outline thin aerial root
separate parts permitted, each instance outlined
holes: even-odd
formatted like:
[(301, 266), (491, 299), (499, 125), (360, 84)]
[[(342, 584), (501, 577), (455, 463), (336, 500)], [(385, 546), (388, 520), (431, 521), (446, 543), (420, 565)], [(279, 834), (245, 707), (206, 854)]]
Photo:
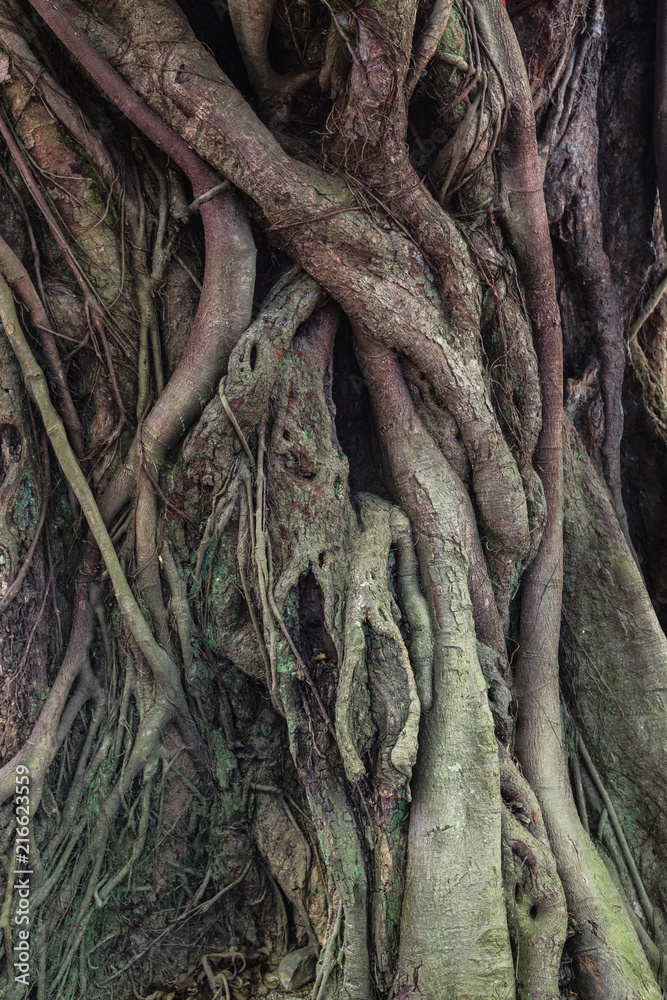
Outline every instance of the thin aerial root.
[(602, 801), (615, 834), (634, 887), (643, 909), (649, 926), (655, 930), (655, 915), (653, 906), (649, 899), (644, 885), (631, 852), (616, 810), (585, 745), (579, 733), (577, 734), (577, 749)]
[(584, 792), (582, 782), (581, 771), (578, 757), (575, 753), (571, 758), (570, 762), (572, 773), (572, 782), (574, 794), (579, 816), (586, 833), (590, 834), (590, 828)]
[(246, 603), (266, 671), (266, 681), (274, 706), (278, 712), (282, 714), (275, 690), (276, 679), (274, 653), (274, 642), (269, 631), (269, 643), (267, 648), (266, 637), (260, 626), (251, 593), (247, 576), (247, 554), (249, 549), (254, 553), (255, 546), (252, 542), (249, 526), (251, 522), (252, 512), (249, 508), (247, 501), (242, 500), (239, 519), (237, 550), (237, 561), (241, 582)]
[(194, 631), (194, 625), (189, 608), (186, 585), (180, 575), (168, 542), (165, 537), (162, 543), (161, 553), (159, 558), (170, 588), (171, 598), (171, 608), (177, 627), (185, 675), (190, 684), (196, 680), (196, 671), (192, 649), (191, 641)]
[(171, 933), (196, 916), (206, 912), (226, 894), (242, 882), (245, 878), (249, 871), (254, 859), (252, 857), (241, 874), (217, 893), (210, 899), (202, 903), (200, 901), (212, 875), (210, 867), (207, 871), (205, 878), (195, 894), (184, 909), (183, 913), (166, 928), (151, 942), (111, 975), (106, 982), (115, 980), (160, 943)]
[(203, 760), (206, 755), (193, 723), (180, 683), (178, 668), (157, 643), (140, 610), (130, 588), (91, 490), (71, 448), (62, 423), (50, 400), (45, 379), (20, 328), (9, 286), (0, 278), (0, 318), (21, 368), (26, 387), (39, 409), (48, 435), (64, 475), (74, 491), (107, 567), (121, 611), (129, 628), (148, 663), (169, 692), (174, 705), (182, 716), (192, 742), (192, 751)]
[(249, 461), (250, 467), (253, 473), (256, 474), (256, 465), (254, 457), (250, 449), (245, 436), (239, 425), (227, 399), (221, 387), (220, 386), (218, 393), (222, 406), (237, 434)]
[(272, 582), (269, 565), (269, 551), (270, 543), (265, 527), (266, 508), (264, 463), (265, 455), (266, 415), (263, 416), (258, 431), (258, 445), (256, 486), (254, 554), (264, 629), (264, 637), (270, 665), (269, 691), (273, 705), (280, 714), (285, 715), (280, 702), (277, 689), (277, 680), (275, 660), (277, 638), (274, 625), (272, 612), (269, 606), (269, 593), (272, 588)]
[(0, 131), (25, 184), (43, 216), (54, 239), (76, 281), (84, 301), (85, 312), (89, 325), (99, 337), (105, 357), (107, 373), (111, 383), (119, 414), (119, 422), (115, 434), (119, 433), (122, 426), (127, 422), (122, 398), (119, 390), (105, 329), (105, 322), (101, 305), (67, 241), (55, 216), (49, 207), (28, 163), (2, 114), (0, 114)]
[(109, 900), (115, 887), (128, 877), (132, 871), (144, 848), (146, 840), (150, 818), (150, 801), (153, 788), (153, 781), (158, 761), (158, 754), (155, 754), (152, 760), (145, 769), (143, 779), (143, 787), (141, 793), (141, 810), (137, 835), (132, 846), (132, 852), (130, 857), (120, 869), (103, 885), (94, 892), (95, 904), (98, 909), (104, 907)]
[(5, 279), (17, 294), (28, 311), (32, 325), (39, 335), (49, 367), (49, 371), (61, 400), (63, 419), (68, 431), (74, 451), (80, 459), (84, 453), (83, 430), (72, 400), (66, 376), (44, 304), (33, 284), (27, 271), (19, 259), (6, 242), (0, 238), (0, 269)]
[(225, 180), (210, 188), (209, 190), (204, 192), (192, 201), (188, 206), (188, 210), (192, 215), (199, 210), (201, 206), (213, 198), (229, 189), (229, 182)]
[(640, 330), (658, 306), (667, 288), (667, 274), (665, 274), (661, 280), (645, 306), (632, 324), (629, 331), (629, 342), (632, 343), (636, 338)]
[(230, 483), (226, 483), (221, 496), (216, 497), (197, 551), (193, 579), (194, 585), (199, 587), (203, 563), (212, 537), (217, 542), (222, 534), (237, 506), (240, 485), (237, 477)]

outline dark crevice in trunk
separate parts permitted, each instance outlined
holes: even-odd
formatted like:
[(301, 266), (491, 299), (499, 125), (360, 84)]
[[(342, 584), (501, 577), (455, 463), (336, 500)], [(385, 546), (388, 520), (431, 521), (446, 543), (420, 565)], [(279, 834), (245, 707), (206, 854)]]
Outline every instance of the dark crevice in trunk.
[(333, 398), (336, 410), (336, 430), (339, 442), (348, 460), (350, 468), (349, 478), (351, 492), (372, 492), (386, 499), (391, 498), (383, 479), (376, 432), (369, 393), (354, 354), (351, 330), (348, 323), (343, 323), (337, 335), (334, 347)]

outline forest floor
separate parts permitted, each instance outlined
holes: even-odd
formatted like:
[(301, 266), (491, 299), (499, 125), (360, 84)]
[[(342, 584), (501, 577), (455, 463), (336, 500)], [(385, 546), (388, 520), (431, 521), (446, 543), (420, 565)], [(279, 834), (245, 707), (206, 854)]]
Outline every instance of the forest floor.
[(174, 981), (149, 991), (142, 1000), (216, 1000), (287, 1000), (305, 1000), (311, 996), (313, 991), (312, 982), (297, 990), (285, 990), (281, 987), (277, 972), (279, 961), (263, 955), (249, 955), (249, 961), (245, 965), (246, 953), (241, 949), (203, 956), (197, 964), (191, 963), (181, 971)]

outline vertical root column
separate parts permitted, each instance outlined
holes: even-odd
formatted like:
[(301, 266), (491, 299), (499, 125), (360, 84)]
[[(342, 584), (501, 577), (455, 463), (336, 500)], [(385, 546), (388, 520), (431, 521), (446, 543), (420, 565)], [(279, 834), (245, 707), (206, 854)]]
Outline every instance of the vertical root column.
[[(320, 845), (342, 907), (344, 961), (342, 971), (334, 972), (334, 960), (325, 952), (327, 975), (339, 974), (341, 979), (334, 994), (346, 1000), (368, 1000), (372, 995), (368, 943), (368, 889), (365, 858), (355, 819), (356, 811), (346, 794), (342, 779), (328, 761), (337, 757), (328, 733), (310, 715), (297, 679), (281, 673), (278, 688), (287, 721), (293, 758), (307, 794)], [(324, 983), (320, 981), (319, 988), (324, 996)]]
[[(484, 681), (477, 656), (475, 625), (469, 587), (469, 558), (466, 549), (472, 514), (455, 485), (455, 477), (416, 417), (408, 391), (393, 353), (357, 334), (356, 347), (360, 365), (369, 387), (386, 460), (402, 503), (419, 535), (418, 551), (435, 631), (432, 708), (422, 723), (411, 810), (406, 881), (396, 990), (417, 990), (433, 1000), (455, 997), (487, 998), (495, 991), (506, 997), (514, 994), (514, 978), (504, 903), (499, 883), (501, 867), (500, 828), (501, 807), (496, 745)], [(502, 634), (488, 576), (477, 593), (478, 605), (496, 642), (502, 643)]]

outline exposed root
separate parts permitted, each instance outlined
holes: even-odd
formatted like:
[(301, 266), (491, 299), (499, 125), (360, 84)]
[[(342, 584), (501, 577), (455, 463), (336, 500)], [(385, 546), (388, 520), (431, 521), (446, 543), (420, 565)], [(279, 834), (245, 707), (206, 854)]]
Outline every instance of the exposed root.
[(596, 327), (602, 367), (602, 390), (604, 402), (604, 435), (601, 448), (604, 473), (626, 541), (632, 546), (621, 491), (620, 443), (623, 431), (623, 417), (621, 400), (626, 354), (620, 293), (613, 280), (609, 260), (603, 245), (603, 232), (598, 181), (598, 138), (596, 98), (601, 61), (603, 12), (599, 4), (593, 4), (586, 36), (580, 44), (579, 56), (585, 61), (587, 77), (591, 81), (574, 109), (570, 108), (566, 118), (567, 134), (562, 137), (550, 161), (548, 189), (567, 192), (572, 203), (549, 204), (550, 221), (559, 220), (564, 235), (563, 244), (572, 269), (581, 282), (582, 291), (590, 316)]
[(171, 594), (171, 611), (175, 619), (179, 638), (182, 662), (187, 681), (192, 684), (196, 679), (196, 670), (191, 643), (194, 633), (194, 625), (188, 604), (188, 598), (185, 583), (180, 574), (169, 545), (168, 541), (164, 538), (159, 559), (168, 582)]
[(296, 74), (292, 76), (281, 76), (272, 69), (268, 58), (267, 45), (276, 0), (232, 0), (229, 4), (229, 11), (235, 33), (251, 83), (259, 100), (261, 108), (268, 113), (284, 113), (293, 97), (316, 75), (315, 71)]
[(538, 1000), (555, 1000), (559, 997), (558, 976), (568, 923), (565, 898), (537, 799), (508, 754), (500, 748), (501, 793), (503, 798), (502, 823), (503, 849), (503, 869), (506, 887), (508, 922), (514, 930), (513, 947), (516, 963), (517, 997)]
[(633, 857), (631, 853), (616, 811), (580, 735), (577, 739), (577, 751), (581, 756), (585, 766), (599, 794), (617, 838), (622, 854), (634, 887), (643, 909), (647, 921), (650, 927), (655, 928), (655, 918), (653, 906), (650, 901)]
[[(419, 534), (417, 548), (435, 636), (433, 707), (422, 727), (410, 823), (407, 873), (401, 930), (399, 967), (420, 967), (420, 980), (430, 998), (445, 998), (464, 986), (469, 996), (487, 996), (490, 982), (510, 991), (514, 987), (504, 909), (492, 872), (500, 872), (500, 856), (489, 830), (495, 827), (500, 835), (500, 801), (497, 783), (497, 757), (492, 723), (476, 649), (475, 630), (490, 637), (490, 645), (503, 649), (504, 641), (483, 558), (469, 543), (471, 513), (468, 496), (418, 422), (396, 361), (388, 351), (356, 335), (357, 356), (367, 382), (392, 479), (399, 498)], [(484, 782), (486, 811), (470, 811), (466, 802), (470, 789)], [(457, 927), (455, 948), (451, 946), (447, 926)], [(469, 943), (461, 948), (463, 930), (470, 935)], [(487, 953), (481, 933), (491, 947)]]
[(38, 333), (49, 365), (49, 372), (61, 401), (63, 419), (76, 455), (80, 459), (84, 452), (82, 427), (74, 406), (63, 367), (46, 310), (26, 270), (6, 242), (0, 238), (0, 269), (5, 279), (19, 296), (29, 313), (32, 325)]
[(343, 908), (339, 895), (335, 892), (331, 911), (330, 926), (326, 942), (321, 952), (311, 1000), (324, 1000), (331, 975), (332, 975), (336, 964), (337, 951), (340, 945), (339, 941), (343, 912)]
[[(437, 395), (454, 415), (463, 434), (473, 469), (478, 507), (497, 565), (496, 572), (511, 580), (512, 568), (527, 552), (529, 532), (523, 488), (518, 471), (490, 408), (478, 348), (478, 321), (474, 314), (476, 279), (464, 246), (453, 224), (421, 186), (402, 183), (397, 187), (394, 209), (425, 244), (425, 250), (439, 265), (448, 313), (467, 334), (459, 340), (452, 323), (443, 321), (441, 305), (411, 275), (423, 274), (423, 264), (411, 243), (367, 224), (357, 209), (351, 218), (349, 190), (330, 177), (312, 175), (290, 160), (225, 81), (224, 75), (200, 51), (183, 42), (182, 56), (188, 60), (188, 74), (182, 72), (178, 45), (170, 50), (170, 69), (160, 78), (167, 97), (173, 98), (173, 119), (178, 128), (196, 130), (198, 148), (208, 147), (208, 134), (216, 138), (208, 154), (235, 183), (260, 202), (276, 238), (294, 258), (304, 265), (344, 308), (350, 318), (371, 336), (385, 335), (390, 344), (408, 355), (427, 375)], [(206, 105), (210, 110), (202, 120), (200, 96), (194, 83), (202, 75), (212, 81), (209, 85), (218, 96)], [(402, 147), (399, 167), (404, 163), (403, 130), (391, 126)], [(254, 184), (259, 172), (273, 179), (267, 188)], [(247, 142), (252, 135), (253, 164), (250, 170)], [(219, 135), (227, 136), (225, 147), (220, 146)], [(345, 252), (332, 255), (332, 244)], [(388, 85), (395, 86), (394, 77), (389, 74)], [(402, 32), (408, 21), (399, 19)]]
[[(566, 437), (567, 477), (567, 500), (564, 520), (568, 559), (564, 590), (563, 671), (568, 705), (605, 786), (613, 790), (614, 807), (623, 817), (625, 834), (654, 907), (665, 895), (664, 865), (667, 845), (657, 818), (663, 812), (667, 789), (660, 767), (665, 739), (665, 713), (654, 695), (666, 686), (667, 643), (638, 571), (617, 524), (606, 487), (570, 428)], [(631, 697), (635, 706), (631, 718), (626, 710)], [(605, 623), (602, 629), (594, 625), (598, 614)], [(580, 525), (576, 521), (584, 509), (588, 512)], [(579, 578), (584, 566), (586, 576)]]
[(114, 436), (120, 433), (121, 428), (126, 422), (125, 408), (116, 377), (107, 336), (104, 309), (88, 278), (84, 273), (71, 248), (54, 213), (49, 206), (34, 176), (29, 163), (12, 133), (5, 118), (0, 114), (0, 132), (8, 146), (13, 159), (30, 194), (37, 205), (67, 265), (74, 277), (84, 301), (86, 316), (90, 331), (94, 331), (100, 341), (105, 358), (107, 370), (118, 410), (118, 422)]
[(178, 713), (191, 742), (192, 751), (198, 756), (202, 767), (206, 760), (201, 742), (183, 695), (178, 674), (178, 669), (169, 656), (159, 648), (134, 598), (108, 534), (95, 500), (66, 437), (63, 425), (50, 401), (45, 380), (20, 329), (8, 286), (3, 281), (0, 285), (0, 316), (21, 367), (26, 386), (38, 405), (46, 430), (62, 469), (77, 497), (107, 567), (118, 602), (128, 627), (155, 674), (163, 686), (168, 699)]
[(404, 611), (410, 628), (409, 654), (422, 712), (428, 712), (432, 706), (433, 692), (433, 668), (434, 640), (427, 602), (422, 593), (418, 562), (414, 548), (410, 524), (396, 512), (392, 518), (392, 541), (397, 553), (397, 578), (400, 604)]
[(387, 461), (395, 489), (402, 505), (419, 534), (421, 546), (428, 538), (428, 548), (422, 549), (418, 544), (423, 584), (428, 594), (430, 588), (428, 564), (434, 551), (439, 550), (443, 533), (450, 534), (460, 542), (468, 564), (467, 573), (477, 633), (481, 641), (499, 651), (504, 651), (504, 637), (476, 527), (473, 509), (467, 493), (424, 428), (416, 414), (396, 360), (390, 351), (356, 333), (357, 357), (369, 387)]
[[(286, 950), (295, 935), (324, 940), (324, 898), (332, 904), (313, 999), (368, 1000), (376, 994), (486, 1000), (494, 994), (555, 1000), (568, 905), (578, 989), (590, 1000), (658, 997), (634, 933), (575, 809), (561, 738), (557, 654), (561, 585), (560, 332), (530, 90), (506, 11), (500, 3), (437, 1), (409, 65), (418, 5), (409, 0), (334, 8), (322, 77), (333, 99), (321, 163), (290, 158), (194, 36), (177, 6), (127, 0), (90, 11), (69, 0), (31, 0), (34, 9), (110, 102), (120, 150), (112, 156), (65, 93), (0, 17), (20, 81), (11, 108), (18, 136), (11, 151), (83, 296), (75, 365), (99, 365), (91, 457), (113, 412), (106, 380), (139, 424), (133, 444), (124, 436), (83, 476), (16, 318), (9, 288), (0, 282), (0, 315), (92, 533), (66, 542), (83, 545), (69, 644), (28, 745), (0, 774), (0, 796), (11, 796), (16, 762), (29, 763), (39, 821), (55, 834), (35, 852), (36, 941), (53, 966), (52, 983), (40, 954), (37, 1000), (87, 994), (93, 950), (119, 949), (108, 979), (114, 991), (160, 976), (159, 945), (197, 947), (177, 932), (194, 917), (206, 933), (254, 933)], [(636, 823), (621, 814), (653, 769), (665, 739), (654, 692), (664, 690), (662, 648), (620, 547), (611, 567), (600, 544), (600, 560), (624, 603), (598, 647), (611, 660), (603, 682), (619, 688), (602, 706), (575, 690), (572, 709), (582, 734), (602, 733), (582, 773), (571, 763), (579, 813), (602, 835), (636, 917), (636, 931), (661, 976), (659, 857), (666, 848), (656, 818), (664, 789), (656, 781)], [(107, 187), (96, 223), (118, 251), (114, 298), (100, 294), (56, 214), (41, 195), (53, 171), (33, 176), (18, 95), (30, 91), (28, 112), (52, 110)], [(230, 1), (232, 25), (262, 111), (279, 116), (310, 75), (279, 78), (268, 61), (273, 0)], [(199, 887), (171, 923), (124, 914), (115, 901), (132, 896), (150, 845), (150, 905), (183, 871), (187, 842)], [(56, 328), (74, 295), (45, 297), (37, 256), (33, 283), (0, 246), (0, 271), (13, 274), (36, 331)], [(308, 271), (287, 272), (252, 319), (255, 248), (240, 197), (269, 239), (261, 244), (271, 275), (283, 266), (277, 248)], [(513, 747), (515, 703), (505, 641), (517, 631), (512, 597), (539, 544), (522, 593), (517, 750), (541, 804), (504, 749)], [(583, 46), (548, 69), (555, 93), (555, 136), (572, 117)], [(367, 418), (369, 390), (375, 419), (362, 449), (342, 451), (333, 400), (355, 398)], [(137, 401), (111, 363), (122, 340), (108, 303), (129, 309), (138, 342), (123, 354), (137, 383)], [(415, 174), (407, 158), (408, 110), (416, 142), (434, 105), (445, 128)], [(640, 679), (617, 676), (608, 646), (630, 651), (639, 632), (652, 657)], [(283, 121), (286, 145), (324, 120), (329, 106), (313, 86), (302, 120)], [(343, 310), (350, 322), (365, 386), (343, 344), (334, 371), (334, 342)], [(614, 714), (628, 682), (643, 694), (640, 728)], [(232, 991), (209, 949), (197, 974), (217, 997)], [(177, 234), (196, 210), (203, 219), (205, 270), (198, 284), (196, 233)], [(147, 139), (133, 137), (133, 176), (126, 176), (120, 110)], [(581, 523), (609, 526), (595, 489)], [(122, 613), (105, 609), (101, 557)], [(622, 771), (629, 747), (638, 754), (636, 789)], [(383, 466), (364, 479), (357, 466), (382, 452)], [(6, 896), (1, 921), (6, 954), (13, 945)], [(306, 57), (326, 48), (319, 19)], [(128, 581), (134, 572), (150, 629)], [(255, 846), (267, 862), (249, 876)], [(377, 493), (350, 493), (350, 484), (364, 481)], [(307, 904), (306, 886), (320, 893), (317, 911)], [(607, 273), (588, 260), (592, 286)], [(249, 908), (274, 915), (261, 928)], [(411, 106), (408, 96), (435, 55)], [(151, 140), (177, 168), (155, 159)], [(217, 903), (246, 878), (245, 892)], [(329, 885), (318, 872), (318, 840)], [(169, 455), (196, 421), (180, 454)], [(54, 355), (55, 381), (68, 382)], [(20, 655), (29, 654), (39, 616)], [(59, 552), (58, 579), (70, 568)], [(172, 834), (184, 815), (182, 843)]]
[(418, 43), (413, 52), (413, 62), (405, 86), (407, 97), (411, 96), (420, 78), (437, 49), (448, 22), (453, 0), (435, 0), (428, 21), (421, 34)]

